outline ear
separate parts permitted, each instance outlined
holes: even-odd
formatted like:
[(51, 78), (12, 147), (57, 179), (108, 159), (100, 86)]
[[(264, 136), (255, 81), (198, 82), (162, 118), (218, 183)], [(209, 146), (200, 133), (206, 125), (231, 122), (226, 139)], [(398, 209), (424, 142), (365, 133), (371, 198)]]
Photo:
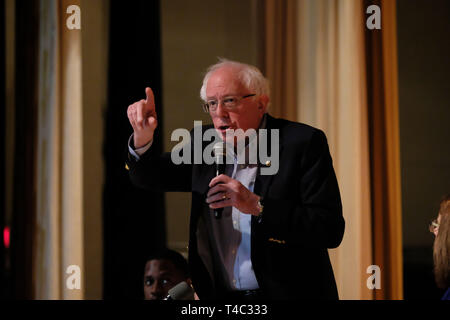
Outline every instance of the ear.
[(270, 100), (268, 96), (263, 94), (259, 98), (258, 105), (258, 109), (262, 111), (263, 114), (266, 113), (267, 107), (269, 103), (269, 99)]

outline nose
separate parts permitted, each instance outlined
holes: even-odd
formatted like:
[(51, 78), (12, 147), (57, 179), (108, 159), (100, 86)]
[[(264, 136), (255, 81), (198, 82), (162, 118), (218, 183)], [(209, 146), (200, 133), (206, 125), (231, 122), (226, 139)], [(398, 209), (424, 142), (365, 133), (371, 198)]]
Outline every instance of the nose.
[(153, 285), (151, 286), (150, 291), (151, 294), (157, 297), (159, 297), (161, 298), (163, 294), (163, 292), (161, 284), (159, 281), (155, 281)]
[(224, 104), (223, 102), (219, 100), (218, 103), (218, 105), (215, 113), (216, 113), (217, 116), (226, 118), (227, 116), (228, 118), (228, 112), (224, 106)]

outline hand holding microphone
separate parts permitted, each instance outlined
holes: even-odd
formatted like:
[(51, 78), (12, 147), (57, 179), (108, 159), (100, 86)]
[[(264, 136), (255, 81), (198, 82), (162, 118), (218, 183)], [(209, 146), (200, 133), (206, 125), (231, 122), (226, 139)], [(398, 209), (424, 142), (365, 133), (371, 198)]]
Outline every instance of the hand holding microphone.
[(208, 192), (206, 201), (211, 209), (214, 209), (214, 214), (217, 219), (220, 219), (223, 211), (223, 208), (233, 206), (243, 213), (250, 214), (257, 216), (261, 213), (260, 197), (247, 188), (240, 182), (225, 175), (226, 144), (223, 141), (215, 144), (213, 148), (215, 157), (216, 167), (216, 176), (211, 180), (209, 185), (210, 189)]

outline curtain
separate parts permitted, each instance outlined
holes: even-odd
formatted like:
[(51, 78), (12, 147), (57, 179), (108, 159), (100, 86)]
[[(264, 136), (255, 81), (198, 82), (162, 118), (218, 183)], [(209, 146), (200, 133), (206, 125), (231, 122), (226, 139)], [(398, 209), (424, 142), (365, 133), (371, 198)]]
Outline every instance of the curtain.
[[(163, 152), (164, 112), (162, 97), (160, 21), (160, 1), (136, 0), (124, 3), (115, 1), (110, 2), (108, 84), (103, 147), (105, 184), (103, 190), (104, 256), (103, 281), (103, 299), (143, 299), (143, 273), (147, 256), (156, 250), (166, 245), (166, 227), (164, 193), (135, 187), (131, 182), (125, 163), (128, 151), (127, 146), (128, 140), (133, 131), (126, 115), (128, 106), (135, 101), (145, 98), (145, 87), (151, 87), (155, 94), (155, 105), (158, 116), (158, 125), (152, 147), (157, 152)], [(130, 50), (130, 48), (139, 48), (139, 50)]]
[(264, 19), (265, 23), (264, 34), (264, 66), (263, 71), (269, 80), (271, 89), (271, 100), (269, 112), (276, 117), (283, 117), (295, 121), (297, 117), (297, 111), (296, 90), (297, 86), (296, 63), (296, 21), (297, 19), (296, 14), (297, 0), (265, 0), (264, 5)]
[(396, 1), (383, 0), (379, 1), (365, 1), (365, 7), (375, 3), (382, 9), (381, 31), (366, 30), (366, 45), (368, 92), (369, 125), (371, 169), (371, 180), (373, 220), (374, 260), (382, 269), (381, 289), (375, 291), (376, 299), (403, 299), (403, 293), (402, 224), (400, 160), (398, 84), (396, 5)]
[[(14, 11), (15, 19), (13, 36), (15, 40), (8, 43), (15, 46), (14, 50), (9, 51), (10, 62), (14, 63), (14, 75), (10, 77), (8, 108), (10, 112), (9, 118), (14, 124), (9, 123), (7, 127), (9, 132), (7, 136), (9, 144), (8, 160), (8, 171), (13, 172), (6, 197), (12, 197), (12, 208), (8, 205), (9, 213), (12, 219), (11, 238), (11, 268), (12, 296), (17, 299), (32, 299), (34, 279), (31, 268), (32, 264), (32, 253), (36, 204), (35, 195), (36, 168), (33, 161), (36, 154), (36, 145), (35, 140), (37, 119), (37, 92), (36, 88), (37, 74), (38, 31), (39, 27), (37, 16), (39, 11), (38, 0), (31, 1), (16, 1)], [(11, 60), (11, 55), (16, 56)]]
[[(0, 216), (0, 233), (2, 236), (5, 228), (6, 213), (6, 198), (5, 193), (6, 179), (6, 160), (6, 154), (5, 150), (6, 138), (2, 138), (0, 141)], [(6, 137), (6, 125), (5, 121), (6, 115), (6, 96), (5, 92), (6, 86), (6, 64), (2, 63), (0, 66), (0, 137)], [(6, 250), (3, 236), (0, 242), (0, 287), (5, 288), (6, 286), (5, 268), (6, 254)], [(0, 61), (6, 61), (6, 50), (5, 46), (6, 42), (6, 31), (0, 33)], [(5, 0), (0, 0), (0, 18), (1, 30), (6, 30), (5, 8), (6, 9)], [(4, 298), (4, 293), (6, 290), (0, 293), (0, 299)]]
[(341, 299), (372, 299), (373, 293), (366, 287), (366, 281), (369, 276), (366, 272), (367, 267), (372, 264), (371, 220), (370, 199), (370, 179), (368, 149), (368, 132), (365, 75), (365, 67), (363, 28), (364, 24), (360, 2), (351, 0), (330, 1), (324, 0), (301, 0), (298, 6), (298, 75), (299, 79), (298, 94), (298, 120), (322, 129), (327, 136), (340, 188), (343, 206), (343, 212), (346, 223), (344, 238), (339, 248), (329, 250)]
[[(346, 228), (344, 238), (340, 248), (329, 250), (341, 299), (402, 299), (401, 218), (398, 141), (398, 116), (395, 32), (395, 1), (382, 1), (382, 31), (366, 29), (366, 8), (374, 1), (335, 0), (299, 0), (294, 14), (286, 8), (290, 5), (289, 1), (280, 1), (276, 4), (266, 1), (265, 13), (266, 17), (266, 73), (272, 83), (273, 106), (271, 112), (279, 116), (292, 119), (318, 127), (326, 133), (341, 191)], [(369, 289), (367, 284), (372, 272), (367, 268), (372, 265), (380, 266), (381, 289)], [(291, 106), (284, 105), (291, 100), (280, 102), (280, 97), (291, 97), (293, 93), (296, 97)], [(278, 80), (277, 73), (292, 81)], [(285, 70), (295, 69), (294, 76)], [(297, 43), (293, 50), (288, 44)], [(286, 81), (294, 87), (285, 86)], [(277, 28), (274, 21), (281, 23)], [(290, 110), (293, 105), (297, 111)]]
[(84, 261), (83, 256), (83, 202), (82, 121), (82, 96), (81, 87), (82, 83), (81, 62), (81, 31), (76, 29), (70, 30), (66, 27), (67, 14), (65, 9), (70, 5), (80, 5), (80, 1), (62, 1), (40, 0), (39, 63), (39, 89), (37, 144), (36, 232), (34, 268), (35, 282), (35, 299), (82, 299), (84, 295), (84, 284), (78, 289), (71, 289), (66, 283), (72, 271), (68, 275), (66, 272), (70, 266), (77, 266), (80, 271), (80, 283), (83, 284)]

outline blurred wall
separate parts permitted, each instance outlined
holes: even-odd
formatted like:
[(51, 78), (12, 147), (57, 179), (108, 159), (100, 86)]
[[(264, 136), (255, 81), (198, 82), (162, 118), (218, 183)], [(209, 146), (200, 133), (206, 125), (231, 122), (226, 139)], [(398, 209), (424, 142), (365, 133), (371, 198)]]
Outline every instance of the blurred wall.
[[(210, 123), (209, 115), (202, 111), (199, 95), (204, 72), (208, 66), (216, 62), (218, 56), (259, 66), (260, 28), (259, 10), (260, 0), (192, 0), (188, 1), (180, 0), (163, 0), (161, 6), (163, 92), (154, 92), (163, 95), (163, 117), (165, 150), (170, 151), (177, 142), (170, 142), (171, 132), (177, 128), (185, 128), (189, 130), (193, 128), (194, 120), (200, 120), (204, 123)], [(166, 210), (168, 247), (185, 252), (189, 236), (190, 193), (166, 193)]]
[(433, 238), (426, 227), (430, 220), (436, 217), (440, 198), (450, 191), (450, 67), (449, 59), (450, 53), (450, 5), (449, 1), (398, 0), (398, 39), (401, 149), (403, 204), (404, 246), (431, 246)]
[(443, 0), (397, 0), (398, 36), (400, 135), (402, 180), (403, 232), (405, 279), (405, 299), (411, 298), (440, 299), (440, 293), (432, 294), (435, 288), (432, 270), (432, 251), (433, 237), (428, 231), (427, 224), (437, 216), (439, 202), (441, 197), (450, 191), (450, 65), (449, 61), (450, 51), (450, 2)]

